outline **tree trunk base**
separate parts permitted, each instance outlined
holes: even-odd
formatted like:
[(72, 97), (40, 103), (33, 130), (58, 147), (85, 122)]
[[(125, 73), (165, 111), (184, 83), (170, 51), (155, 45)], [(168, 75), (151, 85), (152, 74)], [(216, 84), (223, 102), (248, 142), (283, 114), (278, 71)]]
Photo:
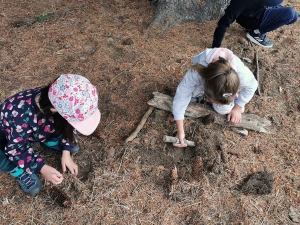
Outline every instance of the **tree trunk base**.
[(206, 21), (218, 19), (224, 12), (224, 10), (227, 6), (231, 0), (169, 0), (153, 0), (150, 2), (154, 2), (157, 6), (155, 13), (153, 22), (151, 23), (150, 27), (158, 27), (161, 29), (166, 29), (171, 27), (179, 23), (186, 22), (190, 22), (195, 21), (193, 22), (201, 23)]

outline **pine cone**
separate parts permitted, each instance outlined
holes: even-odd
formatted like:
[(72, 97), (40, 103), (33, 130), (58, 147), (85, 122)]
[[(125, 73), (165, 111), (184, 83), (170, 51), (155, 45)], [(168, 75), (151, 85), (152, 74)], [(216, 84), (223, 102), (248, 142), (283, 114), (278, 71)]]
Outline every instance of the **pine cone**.
[(177, 183), (178, 179), (178, 171), (176, 167), (175, 165), (175, 167), (171, 169), (171, 175), (170, 173), (171, 177), (171, 185), (173, 185)]
[(193, 166), (192, 171), (192, 173), (194, 180), (199, 181), (200, 179), (203, 175), (203, 162), (201, 157), (200, 156), (196, 156)]
[(63, 207), (68, 208), (70, 208), (72, 204), (71, 198), (70, 198), (66, 192), (55, 186), (52, 186), (49, 190), (49, 194), (50, 196), (54, 201), (56, 203)]

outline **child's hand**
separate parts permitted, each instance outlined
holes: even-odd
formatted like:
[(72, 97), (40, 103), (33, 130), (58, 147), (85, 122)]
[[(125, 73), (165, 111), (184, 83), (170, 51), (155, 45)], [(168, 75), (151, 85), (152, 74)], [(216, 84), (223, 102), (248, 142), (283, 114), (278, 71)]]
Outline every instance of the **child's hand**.
[(65, 172), (67, 168), (69, 169), (71, 173), (77, 175), (78, 173), (78, 166), (76, 165), (71, 157), (70, 152), (66, 150), (64, 150), (62, 156), (61, 161), (63, 172)]
[(180, 143), (176, 143), (176, 145), (174, 142), (173, 146), (178, 147), (187, 147), (187, 143), (186, 145), (184, 141), (185, 135), (184, 131), (180, 132), (178, 132), (178, 134), (176, 136), (179, 140)]
[(178, 131), (176, 137), (180, 140), (178, 141), (180, 142), (175, 144), (174, 142), (173, 146), (178, 147), (187, 147), (187, 146), (184, 142), (185, 134), (184, 129), (183, 120), (178, 120), (176, 121), (177, 131)]
[(40, 173), (41, 171), (41, 173), (46, 179), (47, 180), (53, 183), (54, 184), (60, 184), (62, 182), (63, 178), (62, 174), (59, 172), (54, 168), (50, 166), (46, 165), (44, 165), (41, 170)]
[(240, 123), (241, 123), (242, 119), (242, 115), (241, 113), (242, 107), (236, 104), (228, 115), (227, 119), (230, 124), (232, 125), (236, 125)]

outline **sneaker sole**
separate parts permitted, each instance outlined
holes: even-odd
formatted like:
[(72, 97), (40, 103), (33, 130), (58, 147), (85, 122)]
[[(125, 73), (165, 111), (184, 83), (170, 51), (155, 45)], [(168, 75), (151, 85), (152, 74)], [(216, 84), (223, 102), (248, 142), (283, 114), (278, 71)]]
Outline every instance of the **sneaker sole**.
[(249, 40), (254, 43), (260, 46), (265, 48), (269, 48), (273, 47), (273, 45), (267, 46), (261, 44), (255, 39), (250, 35), (249, 34), (248, 32), (246, 35)]

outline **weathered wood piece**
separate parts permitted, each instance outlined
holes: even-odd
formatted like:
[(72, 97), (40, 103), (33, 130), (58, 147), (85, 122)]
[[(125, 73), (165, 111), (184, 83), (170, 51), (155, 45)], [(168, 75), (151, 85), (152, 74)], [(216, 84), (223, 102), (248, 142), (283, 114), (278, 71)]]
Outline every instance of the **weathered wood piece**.
[[(215, 123), (225, 126), (232, 126), (227, 122), (226, 116), (215, 113), (212, 109), (208, 108), (197, 103), (190, 103), (186, 111), (185, 116), (190, 117), (197, 118), (209, 115), (209, 114), (214, 113), (215, 117)], [(242, 113), (242, 122), (235, 127), (240, 127), (251, 130), (257, 131), (263, 133), (271, 133), (264, 128), (267, 126), (271, 126), (271, 121), (253, 114)], [(148, 105), (152, 106), (156, 108), (171, 112), (172, 108), (173, 97), (157, 92), (153, 92), (154, 98), (148, 101)]]
[(235, 131), (237, 133), (241, 134), (243, 136), (248, 136), (248, 130), (244, 129), (240, 127), (231, 127), (231, 130)]
[[(163, 142), (175, 143), (173, 144), (178, 144), (180, 143), (178, 138), (176, 137), (169, 136), (165, 135), (163, 140), (165, 141)], [(184, 141), (187, 146), (191, 146), (191, 147), (195, 146), (195, 142), (191, 141), (185, 139)]]
[(134, 132), (125, 140), (125, 144), (126, 143), (133, 140), (137, 135), (138, 133), (143, 127), (151, 113), (153, 112), (154, 108), (155, 107), (149, 107), (149, 108), (145, 114), (144, 115)]

